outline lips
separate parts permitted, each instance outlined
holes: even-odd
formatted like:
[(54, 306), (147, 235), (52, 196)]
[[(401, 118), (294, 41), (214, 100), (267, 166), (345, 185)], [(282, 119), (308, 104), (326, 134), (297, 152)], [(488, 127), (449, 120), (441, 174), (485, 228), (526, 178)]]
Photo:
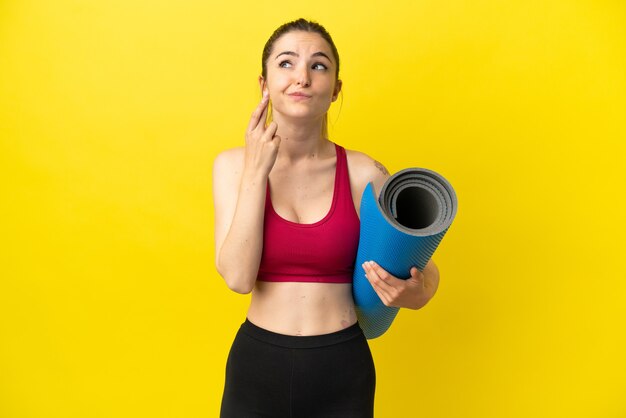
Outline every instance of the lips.
[(289, 96), (296, 97), (303, 97), (310, 98), (311, 96), (301, 93), (293, 93), (288, 95), (291, 95)]

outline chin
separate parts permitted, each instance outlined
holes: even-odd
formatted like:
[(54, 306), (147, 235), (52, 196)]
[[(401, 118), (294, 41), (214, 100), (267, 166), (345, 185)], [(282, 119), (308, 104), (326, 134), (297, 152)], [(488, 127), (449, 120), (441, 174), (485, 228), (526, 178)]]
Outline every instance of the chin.
[(314, 113), (310, 110), (305, 108), (299, 109), (294, 109), (292, 108), (285, 111), (279, 109), (273, 108), (272, 110), (273, 114), (279, 114), (281, 118), (288, 119), (315, 119), (322, 118), (327, 111), (326, 109), (323, 113), (316, 112)]

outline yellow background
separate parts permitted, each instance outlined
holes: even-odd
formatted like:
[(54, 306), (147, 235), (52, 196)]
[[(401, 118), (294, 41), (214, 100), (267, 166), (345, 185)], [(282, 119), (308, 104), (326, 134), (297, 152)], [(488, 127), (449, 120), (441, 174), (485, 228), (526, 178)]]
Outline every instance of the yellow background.
[(4, 418), (167, 417), (218, 417), (227, 353), (250, 299), (229, 291), (214, 269), (211, 165), (218, 151), (242, 144), (250, 114), (260, 98), (257, 81), (263, 44), (277, 26), (300, 17), (316, 20), (328, 28), (340, 51), (343, 94), (330, 110), (330, 138), (346, 147), (367, 152), (394, 172), (407, 167), (426, 167), (441, 173), (453, 184), (459, 199), (459, 214), (434, 256), (442, 274), (437, 297), (420, 311), (402, 310), (387, 335), (370, 342), (377, 367), (377, 418), (626, 417), (626, 270), (625, 265), (626, 5), (623, 1), (565, 0), (350, 2), (273, 2), (6, 0), (0, 3), (0, 236), (0, 416)]

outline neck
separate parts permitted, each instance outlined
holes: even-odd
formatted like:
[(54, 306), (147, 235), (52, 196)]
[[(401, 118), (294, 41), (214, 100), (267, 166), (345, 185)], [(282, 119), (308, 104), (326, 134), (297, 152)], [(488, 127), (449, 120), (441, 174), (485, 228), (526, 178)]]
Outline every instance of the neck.
[(305, 160), (317, 159), (325, 157), (325, 153), (329, 148), (328, 146), (330, 141), (326, 138), (322, 138), (322, 130), (323, 118), (307, 121), (287, 119), (278, 114), (274, 114), (273, 117), (278, 126), (276, 134), (281, 138), (277, 159), (290, 165)]

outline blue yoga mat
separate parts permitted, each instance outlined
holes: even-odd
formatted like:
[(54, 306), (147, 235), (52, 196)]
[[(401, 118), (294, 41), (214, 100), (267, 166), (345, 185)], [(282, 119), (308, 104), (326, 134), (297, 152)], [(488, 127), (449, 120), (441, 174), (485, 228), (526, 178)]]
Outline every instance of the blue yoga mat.
[(353, 294), (359, 323), (367, 339), (376, 338), (385, 333), (397, 315), (399, 308), (385, 306), (369, 282), (361, 265), (368, 260), (373, 260), (392, 275), (402, 279), (410, 279), (410, 269), (413, 265), (422, 271), (436, 249), (454, 219), (457, 209), (457, 199), (454, 190), (448, 181), (436, 172), (422, 168), (407, 168), (396, 173), (385, 182), (377, 199), (371, 182), (366, 187), (361, 198), (360, 211), (360, 236), (353, 278)]

